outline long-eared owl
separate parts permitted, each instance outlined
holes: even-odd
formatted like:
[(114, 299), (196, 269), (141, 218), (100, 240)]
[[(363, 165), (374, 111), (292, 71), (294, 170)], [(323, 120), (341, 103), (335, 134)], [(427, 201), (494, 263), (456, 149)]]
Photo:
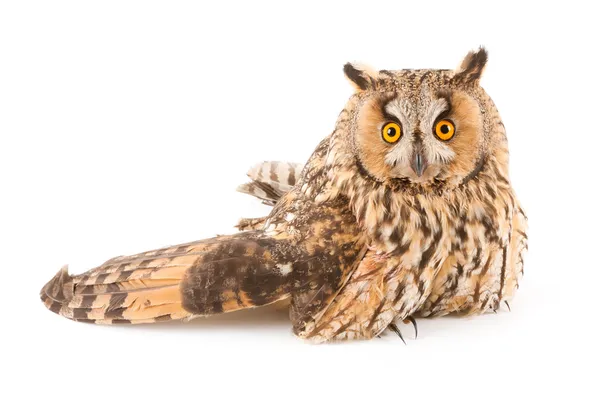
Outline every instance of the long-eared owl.
[(343, 72), (356, 89), (338, 118), (334, 131), (321, 142), (304, 166), (290, 163), (265, 162), (249, 170), (251, 181), (237, 188), (275, 206), (266, 218), (241, 219), (237, 233), (115, 258), (83, 274), (70, 276), (65, 267), (41, 289), (41, 299), (50, 310), (70, 319), (101, 324), (135, 324), (205, 316), (265, 305), (288, 299), (294, 334), (318, 342), (341, 339), (372, 338), (388, 328), (396, 330), (396, 322), (452, 313), (471, 314), (494, 310), (513, 296), (523, 269), (523, 253), (527, 246), (526, 217), (515, 196), (508, 177), (508, 151), (504, 125), (493, 102), (478, 83), (488, 58), (485, 49), (469, 53), (456, 70), (375, 70), (348, 63)]

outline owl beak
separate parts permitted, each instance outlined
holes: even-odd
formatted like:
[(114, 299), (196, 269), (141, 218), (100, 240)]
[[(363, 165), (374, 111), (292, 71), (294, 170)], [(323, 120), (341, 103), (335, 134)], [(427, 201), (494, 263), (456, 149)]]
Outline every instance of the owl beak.
[(418, 147), (415, 151), (413, 158), (411, 162), (411, 167), (412, 169), (418, 177), (421, 177), (428, 165), (427, 160), (424, 155), (421, 147)]

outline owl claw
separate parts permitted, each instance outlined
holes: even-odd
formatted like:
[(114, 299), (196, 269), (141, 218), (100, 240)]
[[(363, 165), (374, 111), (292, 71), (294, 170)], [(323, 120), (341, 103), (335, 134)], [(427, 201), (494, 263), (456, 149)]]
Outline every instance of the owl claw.
[(406, 346), (406, 343), (402, 335), (400, 330), (399, 329), (394, 322), (389, 325), (389, 329), (396, 333)]
[(418, 335), (418, 329), (416, 321), (412, 316), (408, 316), (404, 322), (407, 323), (409, 323), (405, 321), (408, 321), (413, 324), (413, 325), (415, 332), (415, 339), (417, 339)]
[(510, 312), (511, 312), (511, 308), (508, 302), (508, 301), (505, 300), (504, 302), (506, 305), (509, 311)]

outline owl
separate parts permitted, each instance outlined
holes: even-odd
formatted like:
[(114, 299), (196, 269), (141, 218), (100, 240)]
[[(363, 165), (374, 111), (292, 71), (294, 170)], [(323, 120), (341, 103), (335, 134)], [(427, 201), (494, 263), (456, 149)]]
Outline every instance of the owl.
[(41, 301), (52, 311), (73, 320), (101, 324), (138, 324), (214, 315), (289, 300), (289, 313), (295, 335), (316, 343), (346, 339), (371, 339), (387, 329), (398, 331), (397, 323), (454, 313), (464, 315), (494, 311), (513, 297), (523, 270), (523, 254), (527, 246), (527, 218), (516, 197), (508, 176), (508, 153), (505, 129), (496, 107), (479, 83), (488, 55), (482, 47), (468, 54), (456, 70), (412, 69), (379, 71), (355, 64), (345, 64), (344, 73), (356, 90), (338, 117), (333, 133), (322, 140), (304, 166), (281, 162), (265, 162), (249, 170), (251, 181), (237, 188), (274, 206), (267, 217), (240, 220), (238, 233), (167, 247), (130, 256), (119, 256), (87, 272), (71, 277), (65, 267), (41, 289)]

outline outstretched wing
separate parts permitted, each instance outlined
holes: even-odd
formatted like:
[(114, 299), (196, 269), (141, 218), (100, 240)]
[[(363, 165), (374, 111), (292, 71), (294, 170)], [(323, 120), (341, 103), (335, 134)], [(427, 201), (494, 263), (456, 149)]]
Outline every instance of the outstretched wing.
[(279, 256), (287, 261), (286, 254), (277, 251), (286, 238), (273, 239), (260, 232), (254, 232), (214, 238), (160, 249), (125, 257), (116, 257), (98, 267), (80, 275), (70, 276), (65, 267), (44, 286), (40, 294), (42, 301), (52, 311), (73, 320), (103, 324), (120, 323), (145, 323), (190, 317), (194, 315), (209, 315), (263, 305), (286, 298), (289, 294), (289, 279), (286, 271), (277, 267)]
[[(322, 310), (327, 309), (360, 262), (366, 249), (364, 235), (348, 206), (348, 201), (341, 197), (323, 204), (316, 204), (312, 197), (319, 191), (318, 183), (325, 181), (321, 170), (327, 150), (327, 140), (323, 140), (307, 164), (307, 174), (278, 200), (273, 210), (260, 229), (174, 246), (126, 257), (117, 257), (94, 269), (80, 275), (70, 276), (64, 268), (41, 290), (41, 298), (49, 309), (70, 319), (99, 323), (142, 323), (190, 317), (196, 315), (209, 315), (268, 304), (292, 296), (291, 316), (297, 333)], [(313, 183), (310, 196), (303, 188), (306, 180)], [(280, 185), (277, 190), (288, 189)]]
[(63, 316), (74, 320), (104, 324), (117, 323), (144, 323), (184, 318), (196, 315), (210, 315), (263, 305), (284, 299), (294, 292), (293, 319), (299, 321), (308, 318), (329, 303), (355, 267), (364, 248), (364, 239), (352, 215), (342, 204), (316, 205), (303, 199), (296, 199), (293, 191), (287, 194), (264, 230), (244, 232), (161, 249), (126, 257), (117, 257), (81, 275), (70, 276), (64, 268), (41, 290), (41, 298), (49, 309)]

